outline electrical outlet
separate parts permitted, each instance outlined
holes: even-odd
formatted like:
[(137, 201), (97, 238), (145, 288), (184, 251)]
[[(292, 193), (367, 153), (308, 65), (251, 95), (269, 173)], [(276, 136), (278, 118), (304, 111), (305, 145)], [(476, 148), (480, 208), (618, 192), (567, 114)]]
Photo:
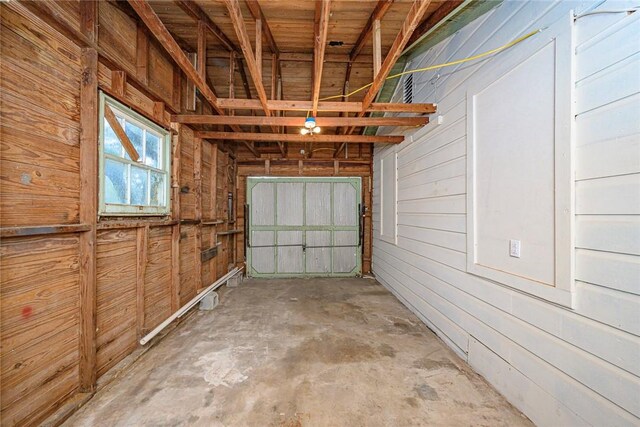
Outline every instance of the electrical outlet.
[(513, 240), (513, 239), (509, 241), (509, 255), (512, 257), (520, 258), (521, 254), (521, 241), (519, 240)]

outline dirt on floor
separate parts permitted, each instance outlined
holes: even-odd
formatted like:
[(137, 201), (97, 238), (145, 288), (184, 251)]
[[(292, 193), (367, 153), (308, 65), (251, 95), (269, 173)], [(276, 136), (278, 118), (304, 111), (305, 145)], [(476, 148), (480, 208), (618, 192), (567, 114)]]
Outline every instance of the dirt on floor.
[(274, 279), (270, 280), (248, 280), (238, 287), (222, 289), (219, 307), (211, 311), (198, 311), (97, 394), (66, 422), (66, 426), (410, 426), (532, 426), (531, 422), (514, 408), (463, 361), (451, 351), (414, 315), (380, 284), (371, 279)]

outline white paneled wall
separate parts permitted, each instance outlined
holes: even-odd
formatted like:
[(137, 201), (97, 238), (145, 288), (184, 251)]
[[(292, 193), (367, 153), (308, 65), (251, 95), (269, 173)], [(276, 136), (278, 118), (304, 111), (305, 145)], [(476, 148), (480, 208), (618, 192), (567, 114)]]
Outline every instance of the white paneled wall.
[[(574, 21), (575, 69), (574, 112), (575, 220), (573, 308), (565, 308), (467, 272), (467, 91), (509, 57), (517, 56), (520, 45), (490, 59), (414, 75), (414, 102), (436, 102), (444, 123), (432, 123), (419, 130), (406, 132), (407, 140), (397, 150), (397, 243), (380, 237), (380, 162), (389, 148), (376, 147), (374, 166), (374, 236), (373, 271), (380, 282), (390, 289), (432, 329), (523, 412), (539, 425), (585, 425), (608, 426), (640, 425), (640, 12), (591, 14)], [(593, 2), (507, 1), (411, 61), (408, 68), (417, 68), (468, 57), (499, 46), (538, 28), (547, 28), (574, 12), (618, 10), (638, 6), (634, 1), (605, 1)], [(512, 96), (527, 97), (528, 86)], [(398, 101), (403, 94), (399, 90), (394, 97)]]

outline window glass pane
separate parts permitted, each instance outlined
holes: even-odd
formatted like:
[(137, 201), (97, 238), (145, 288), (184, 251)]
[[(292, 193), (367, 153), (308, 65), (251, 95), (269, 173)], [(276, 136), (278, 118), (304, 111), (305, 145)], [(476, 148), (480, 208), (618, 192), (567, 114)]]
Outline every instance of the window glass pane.
[(147, 179), (148, 171), (139, 167), (131, 166), (131, 205), (147, 205), (147, 189), (148, 181)]
[(104, 152), (118, 156), (122, 156), (123, 148), (118, 138), (106, 119), (104, 121)]
[(164, 195), (165, 191), (164, 178), (164, 174), (159, 173), (155, 172), (151, 172), (150, 183), (150, 205), (157, 206), (164, 206)]
[(125, 164), (109, 159), (105, 159), (105, 177), (104, 181), (105, 189), (104, 188), (105, 201), (106, 203), (127, 204), (127, 189), (128, 185), (127, 172), (127, 167)]
[(152, 167), (159, 168), (159, 156), (160, 142), (160, 138), (149, 132), (146, 132), (146, 145), (145, 164)]
[[(143, 129), (127, 121), (125, 125), (125, 132), (141, 158), (142, 158), (144, 154), (143, 149)], [(125, 154), (126, 158), (129, 159), (131, 158), (127, 155), (129, 154)]]

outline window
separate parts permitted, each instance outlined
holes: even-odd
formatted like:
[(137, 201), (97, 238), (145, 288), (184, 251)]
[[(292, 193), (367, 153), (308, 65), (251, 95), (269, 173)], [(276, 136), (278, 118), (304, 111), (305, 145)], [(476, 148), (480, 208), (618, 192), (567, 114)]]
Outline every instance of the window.
[(388, 152), (384, 153), (380, 161), (381, 199), (381, 239), (393, 244), (397, 244), (397, 154), (393, 146)]
[[(100, 98), (100, 204), (99, 215), (164, 215), (169, 213), (170, 163), (170, 136), (169, 132), (114, 100), (101, 93)], [(124, 132), (138, 155), (138, 161), (133, 161), (123, 143), (117, 135), (120, 131)], [(111, 111), (121, 129), (114, 130), (109, 121)]]

